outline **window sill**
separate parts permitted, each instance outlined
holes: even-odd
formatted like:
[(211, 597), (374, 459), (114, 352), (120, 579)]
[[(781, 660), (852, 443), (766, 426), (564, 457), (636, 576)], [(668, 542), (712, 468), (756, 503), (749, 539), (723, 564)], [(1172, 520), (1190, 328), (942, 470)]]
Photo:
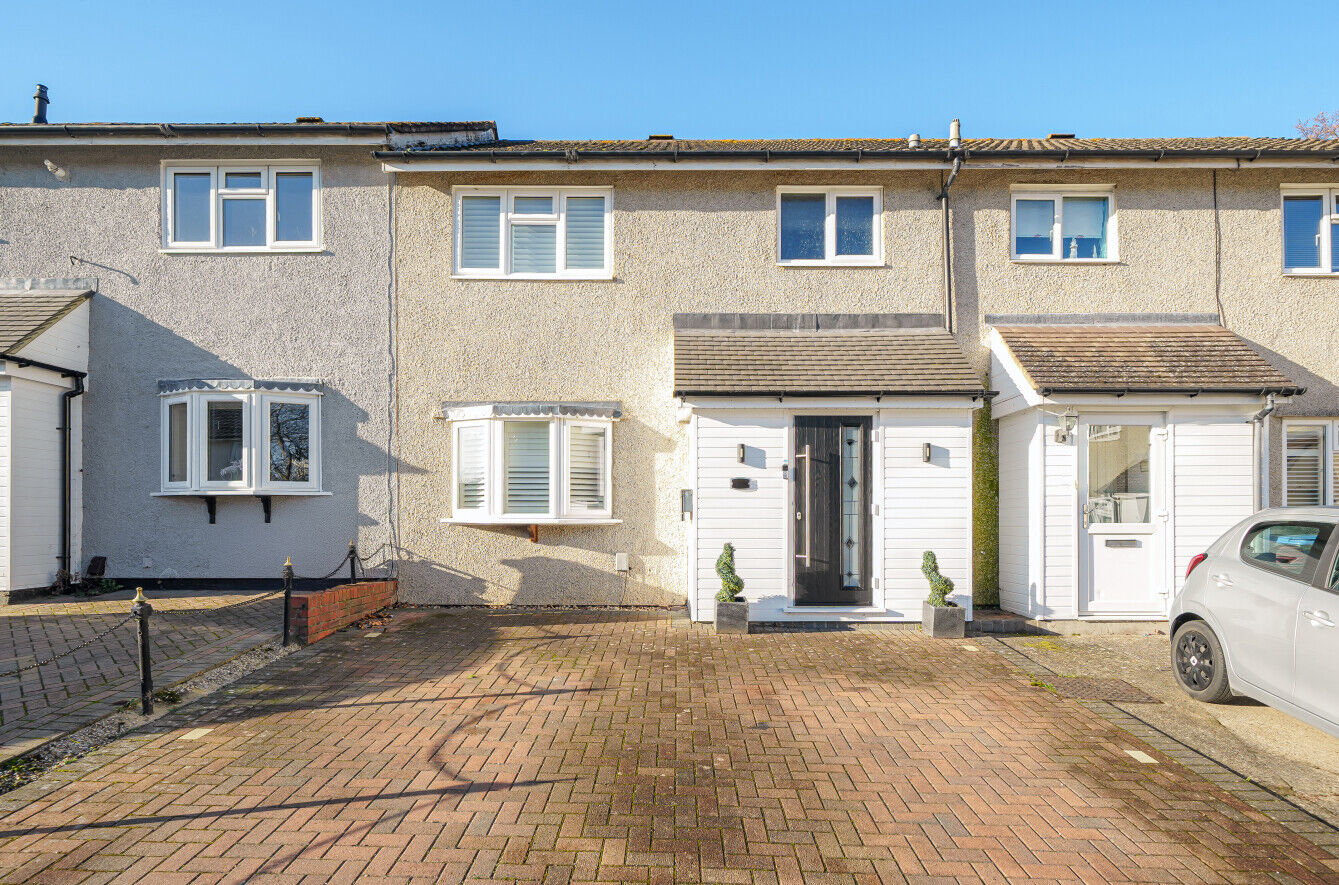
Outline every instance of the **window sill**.
[(1047, 257), (1043, 258), (1021, 258), (1015, 257), (1010, 259), (1011, 263), (1017, 265), (1118, 265), (1123, 263), (1118, 259), (1059, 259)]
[(525, 526), (531, 525), (546, 526), (601, 526), (621, 524), (622, 520), (617, 518), (549, 517), (514, 517), (462, 516), (460, 517), (441, 517), (438, 522), (445, 524), (485, 526), (490, 525)]
[(464, 274), (454, 273), (449, 277), (453, 280), (466, 281), (516, 281), (549, 282), (604, 281), (613, 281), (615, 277), (612, 273), (602, 273), (583, 275), (501, 274), (490, 275), (478, 274)]
[(776, 262), (776, 266), (782, 268), (869, 268), (881, 268), (887, 266), (885, 262), (874, 260), (866, 261), (792, 261), (786, 262), (780, 261)]
[(1281, 276), (1295, 278), (1339, 278), (1339, 271), (1283, 271)]
[(151, 497), (221, 497), (225, 496), (238, 497), (306, 497), (333, 496), (333, 492), (281, 489), (174, 489), (151, 493)]
[(173, 247), (159, 248), (159, 254), (170, 255), (261, 255), (284, 254), (312, 254), (326, 252), (324, 245), (314, 245), (312, 246), (296, 246), (241, 248), (201, 248)]

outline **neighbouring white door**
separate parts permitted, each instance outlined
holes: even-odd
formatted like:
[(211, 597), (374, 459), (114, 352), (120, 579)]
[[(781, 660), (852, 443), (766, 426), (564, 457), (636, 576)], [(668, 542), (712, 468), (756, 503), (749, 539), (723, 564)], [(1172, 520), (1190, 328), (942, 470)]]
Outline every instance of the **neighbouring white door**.
[(1080, 563), (1079, 610), (1084, 615), (1136, 616), (1165, 614), (1166, 600), (1162, 570), (1165, 525), (1164, 452), (1165, 417), (1161, 415), (1121, 414), (1081, 418), (1079, 428)]

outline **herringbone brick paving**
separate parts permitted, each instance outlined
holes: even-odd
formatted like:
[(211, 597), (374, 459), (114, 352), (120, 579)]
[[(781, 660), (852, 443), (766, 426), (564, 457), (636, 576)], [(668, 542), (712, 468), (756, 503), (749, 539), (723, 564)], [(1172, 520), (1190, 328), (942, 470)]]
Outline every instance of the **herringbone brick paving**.
[[(0, 761), (26, 752), (52, 738), (88, 724), (139, 696), (137, 627), (132, 621), (84, 649), (16, 676), (18, 667), (73, 649), (96, 634), (110, 628), (129, 613), (133, 593), (124, 591), (88, 599), (60, 597), (0, 606)], [(164, 688), (274, 638), (281, 631), (282, 597), (259, 598), (263, 593), (191, 591), (148, 592), (154, 611), (150, 623), (155, 685)]]
[[(246, 679), (232, 694), (174, 712), (145, 735), (98, 751), (63, 780), (35, 783), (0, 799), (0, 881), (65, 882), (673, 882), (1331, 882), (1339, 880), (1339, 860), (1075, 702), (1029, 685), (1027, 676), (994, 653), (901, 630), (721, 636), (656, 613), (598, 612), (500, 613), (468, 611), (403, 620), (379, 637), (349, 630)], [(1139, 764), (1125, 750), (1151, 752), (1160, 764)]]

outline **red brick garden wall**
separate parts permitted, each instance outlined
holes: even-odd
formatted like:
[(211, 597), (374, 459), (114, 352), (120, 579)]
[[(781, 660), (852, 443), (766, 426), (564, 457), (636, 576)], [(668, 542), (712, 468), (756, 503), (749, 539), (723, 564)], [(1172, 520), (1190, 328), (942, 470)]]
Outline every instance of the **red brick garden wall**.
[(302, 645), (314, 642), (397, 601), (397, 580), (384, 581), (371, 581), (340, 585), (323, 590), (294, 590), (292, 597), (292, 633)]

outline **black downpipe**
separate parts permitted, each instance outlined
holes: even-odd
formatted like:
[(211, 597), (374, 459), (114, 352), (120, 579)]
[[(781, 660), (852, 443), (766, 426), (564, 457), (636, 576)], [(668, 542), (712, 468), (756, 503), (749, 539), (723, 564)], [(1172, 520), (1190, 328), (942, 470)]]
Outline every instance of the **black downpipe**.
[(61, 431), (62, 441), (61, 480), (61, 527), (60, 558), (61, 566), (68, 575), (73, 575), (72, 562), (72, 411), (72, 401), (85, 392), (84, 373), (73, 373), (74, 387), (61, 393), (62, 403), (62, 422)]
[(942, 185), (941, 190), (937, 197), (941, 205), (943, 281), (945, 327), (949, 333), (954, 333), (954, 310), (949, 196), (949, 191), (962, 166), (962, 156), (956, 156), (953, 161), (949, 175)]

